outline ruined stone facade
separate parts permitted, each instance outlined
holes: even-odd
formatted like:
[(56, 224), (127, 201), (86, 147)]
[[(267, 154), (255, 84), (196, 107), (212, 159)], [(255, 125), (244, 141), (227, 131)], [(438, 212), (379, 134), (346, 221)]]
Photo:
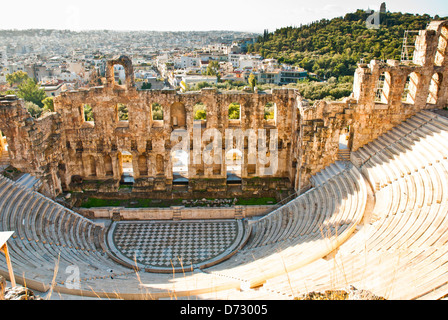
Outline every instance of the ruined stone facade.
[[(105, 86), (76, 91), (66, 91), (55, 99), (55, 112), (34, 120), (25, 109), (22, 101), (13, 96), (0, 97), (0, 129), (7, 139), (11, 164), (42, 179), (42, 192), (52, 197), (63, 191), (88, 191), (105, 194), (116, 194), (122, 189), (123, 157), (131, 160), (134, 180), (130, 193), (176, 197), (234, 195), (236, 187), (238, 193), (256, 197), (264, 192), (294, 189), (298, 192), (310, 186), (310, 177), (338, 159), (341, 134), (348, 132), (347, 149), (354, 151), (423, 109), (443, 108), (447, 106), (448, 90), (447, 51), (448, 21), (434, 21), (418, 35), (412, 63), (372, 61), (368, 64), (360, 64), (356, 70), (352, 95), (342, 101), (318, 101), (311, 107), (296, 90), (288, 89), (273, 90), (269, 93), (223, 92), (208, 88), (199, 92), (178, 93), (173, 90), (137, 90), (134, 84), (132, 62), (124, 56), (108, 61)], [(224, 140), (202, 136), (209, 129), (216, 129), (223, 139), (226, 135), (226, 129), (255, 130), (255, 141), (246, 137), (240, 144), (232, 142), (232, 147), (240, 150), (242, 155), (241, 182), (237, 187), (228, 183)], [(171, 135), (177, 132), (186, 132), (190, 143), (189, 148), (188, 183), (177, 187), (173, 180), (173, 162), (172, 151), (176, 144)], [(278, 148), (278, 169), (271, 172), (267, 169), (270, 165), (259, 161), (251, 146), (259, 147), (261, 143)], [(204, 151), (211, 142), (222, 144), (221, 153), (211, 155), (222, 159), (220, 164), (205, 163), (195, 146)], [(114, 67), (118, 63), (126, 70), (126, 82), (120, 86), (114, 79)], [(199, 102), (206, 106), (206, 120), (194, 121), (194, 106)], [(277, 129), (278, 139), (260, 140), (259, 129)], [(264, 109), (267, 103), (274, 103), (276, 107), (274, 120), (264, 120)], [(229, 106), (232, 102), (240, 104), (240, 119), (229, 119)], [(153, 107), (154, 102), (162, 106), (162, 120), (155, 119)], [(85, 105), (92, 107), (91, 120), (85, 117)], [(201, 131), (202, 140), (195, 140), (194, 129)], [(120, 106), (126, 108), (126, 116), (122, 118)]]

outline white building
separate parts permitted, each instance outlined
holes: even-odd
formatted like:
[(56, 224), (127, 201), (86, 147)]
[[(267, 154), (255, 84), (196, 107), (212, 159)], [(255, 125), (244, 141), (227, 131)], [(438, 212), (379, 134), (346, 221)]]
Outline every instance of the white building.
[(191, 68), (195, 68), (199, 67), (200, 63), (200, 59), (194, 57), (186, 56), (181, 56), (180, 59), (180, 68), (184, 69)]
[(123, 84), (125, 83), (126, 79), (125, 70), (123, 66), (121, 65), (114, 65), (114, 74), (116, 83), (120, 82), (119, 81)]

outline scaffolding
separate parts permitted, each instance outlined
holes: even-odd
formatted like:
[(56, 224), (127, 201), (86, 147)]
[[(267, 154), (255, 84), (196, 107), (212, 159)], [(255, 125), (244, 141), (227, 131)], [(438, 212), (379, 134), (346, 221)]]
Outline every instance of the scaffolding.
[(415, 30), (405, 30), (403, 40), (401, 55), (401, 61), (402, 63), (407, 62), (412, 62), (413, 60), (413, 56), (415, 48), (415, 43), (416, 37), (419, 31)]

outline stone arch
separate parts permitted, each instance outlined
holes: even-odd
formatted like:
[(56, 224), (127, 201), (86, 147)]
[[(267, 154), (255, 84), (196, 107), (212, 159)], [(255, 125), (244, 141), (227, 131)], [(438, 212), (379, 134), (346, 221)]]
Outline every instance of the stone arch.
[(416, 99), (417, 94), (417, 90), (420, 79), (420, 74), (416, 72), (412, 72), (407, 76), (404, 88), (402, 95), (402, 102), (404, 102), (410, 104), (414, 104)]
[(119, 167), (121, 178), (121, 182), (119, 183), (130, 184), (134, 183), (134, 174), (133, 157), (132, 153), (128, 151), (122, 151), (118, 153)]
[(444, 64), (448, 51), (447, 53), (448, 43), (448, 27), (444, 25), (441, 29), (440, 35), (439, 37), (437, 49), (434, 61), (435, 66), (441, 66)]
[(441, 73), (434, 73), (431, 79), (429, 87), (429, 91), (427, 99), (427, 103), (430, 104), (437, 104), (439, 98), (440, 88), (441, 83), (443, 78)]
[(170, 108), (171, 124), (174, 127), (185, 127), (186, 125), (186, 112), (185, 105), (181, 103), (177, 102), (176, 102), (172, 104)]
[(391, 72), (385, 71), (380, 74), (380, 75), (377, 81), (377, 82), (375, 90), (375, 102), (378, 103), (382, 103), (386, 104), (389, 102), (389, 98), (392, 80), (392, 77), (390, 73)]
[(125, 83), (121, 86), (125, 88), (130, 88), (135, 86), (134, 73), (132, 62), (130, 58), (126, 56), (122, 55), (123, 56), (118, 56), (113, 59), (107, 61), (106, 74), (107, 86), (114, 88), (119, 86), (115, 80), (115, 76), (114, 65), (120, 65), (124, 68), (125, 78)]
[(188, 183), (189, 171), (188, 173), (189, 167), (189, 153), (183, 150), (175, 150), (171, 152), (173, 183), (177, 184), (181, 184)]
[(226, 166), (227, 182), (229, 184), (237, 184), (241, 183), (242, 170), (243, 158), (243, 153), (241, 150), (237, 149), (231, 149), (227, 151), (226, 150), (225, 159)]

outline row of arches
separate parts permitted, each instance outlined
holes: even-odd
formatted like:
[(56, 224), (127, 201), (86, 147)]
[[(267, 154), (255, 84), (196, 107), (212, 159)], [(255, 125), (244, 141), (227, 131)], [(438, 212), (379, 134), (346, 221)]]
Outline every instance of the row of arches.
[[(143, 154), (139, 155), (135, 162), (133, 153), (125, 151), (120, 151), (114, 161), (112, 156), (108, 154), (102, 156), (102, 161), (97, 157), (90, 155), (84, 158), (83, 162), (84, 170), (84, 176), (88, 179), (95, 179), (99, 178), (99, 166), (102, 165), (105, 178), (120, 178), (121, 184), (131, 184), (135, 183), (136, 169), (139, 177), (149, 177), (149, 172), (148, 157)], [(241, 183), (242, 177), (243, 152), (237, 148), (226, 151), (225, 156), (225, 163), (223, 167), (221, 164), (213, 164), (213, 175), (221, 175), (223, 169), (225, 170), (227, 183), (232, 184), (236, 184)], [(176, 150), (171, 152), (171, 167), (173, 180), (173, 184), (188, 184), (189, 176), (190, 153), (182, 150)], [(155, 175), (165, 175), (165, 164), (163, 155), (158, 154), (155, 159)], [(253, 159), (249, 159), (247, 167), (247, 174), (252, 175), (256, 174), (256, 163), (255, 165)], [(264, 172), (269, 173), (270, 162), (264, 165), (265, 169)], [(202, 175), (200, 170), (196, 170), (196, 175)], [(118, 168), (118, 175), (113, 175)], [(137, 163), (137, 168), (133, 165)]]
[[(392, 84), (392, 77), (390, 73), (386, 71), (381, 73), (376, 84), (374, 101), (377, 103), (389, 104)], [(406, 78), (401, 97), (402, 102), (410, 104), (414, 104), (416, 100), (418, 92), (419, 84), (421, 80), (421, 75), (417, 72), (411, 72)], [(437, 72), (432, 75), (429, 85), (428, 95), (426, 101), (429, 104), (437, 104), (439, 99), (440, 89), (443, 77), (442, 73)]]

